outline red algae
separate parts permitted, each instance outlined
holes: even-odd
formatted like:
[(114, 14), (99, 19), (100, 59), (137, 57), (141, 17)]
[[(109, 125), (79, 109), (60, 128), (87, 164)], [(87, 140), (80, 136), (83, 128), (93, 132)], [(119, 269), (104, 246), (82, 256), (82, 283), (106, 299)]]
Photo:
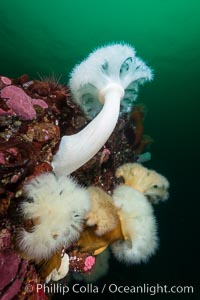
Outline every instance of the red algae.
[(11, 85), (6, 87), (1, 90), (1, 97), (6, 100), (6, 105), (11, 109), (24, 120), (31, 120), (35, 118), (36, 116), (36, 112), (31, 101), (31, 98), (20, 88), (13, 85)]

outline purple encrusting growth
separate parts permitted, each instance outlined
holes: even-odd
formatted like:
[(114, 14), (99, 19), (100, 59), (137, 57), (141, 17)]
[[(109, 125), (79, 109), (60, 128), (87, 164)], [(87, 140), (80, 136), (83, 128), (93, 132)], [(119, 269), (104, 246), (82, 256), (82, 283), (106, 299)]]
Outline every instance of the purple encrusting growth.
[(7, 78), (9, 77), (1, 76), (0, 79), (2, 83), (6, 85), (10, 85), (12, 83), (11, 79)]
[(37, 105), (43, 108), (43, 109), (48, 108), (48, 106), (46, 102), (40, 99), (31, 99), (31, 101), (33, 105)]
[(36, 116), (36, 112), (32, 104), (31, 99), (22, 89), (12, 85), (4, 88), (1, 92), (1, 97), (5, 99), (8, 99), (6, 103), (7, 106), (14, 111), (17, 115), (21, 116), (22, 119), (27, 120), (31, 120), (35, 118)]
[(26, 94), (22, 89), (13, 85), (11, 85), (6, 87), (1, 90), (1, 97), (5, 99), (6, 100), (7, 99), (6, 103), (7, 107), (11, 109), (16, 115), (20, 116), (22, 120), (31, 120), (35, 118), (36, 118), (36, 112), (33, 106), (34, 105), (38, 105), (42, 107), (42, 108), (46, 108), (48, 107), (46, 103), (42, 100), (40, 99), (33, 99)]
[(6, 162), (4, 156), (4, 155), (1, 151), (0, 154), (0, 164), (5, 164)]
[(14, 296), (18, 294), (23, 283), (23, 281), (27, 271), (28, 261), (26, 260), (21, 260), (19, 256), (14, 250), (10, 249), (7, 249), (0, 252), (0, 267), (1, 275), (3, 275), (1, 279), (0, 285), (0, 289), (1, 293), (3, 290), (3, 294), (0, 298), (3, 300), (13, 299)]
[(6, 276), (2, 276), (0, 283), (0, 290), (1, 290), (12, 281), (15, 277), (17, 273), (20, 261), (20, 259), (18, 255), (14, 250), (10, 249), (6, 249), (6, 250), (0, 252), (0, 268), (1, 274), (3, 274)]

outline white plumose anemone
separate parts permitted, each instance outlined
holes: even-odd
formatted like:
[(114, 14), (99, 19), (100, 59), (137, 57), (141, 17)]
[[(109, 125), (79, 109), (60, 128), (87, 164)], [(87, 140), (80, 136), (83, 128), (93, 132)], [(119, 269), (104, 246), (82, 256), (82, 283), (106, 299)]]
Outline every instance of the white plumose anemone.
[(76, 184), (76, 182), (69, 177), (64, 176), (58, 177), (51, 173), (46, 173), (37, 177), (26, 184), (24, 190), (27, 201), (23, 202), (21, 206), (22, 213), (26, 219), (32, 219), (35, 225), (30, 232), (24, 230), (20, 232), (17, 239), (20, 250), (24, 252), (28, 257), (39, 261), (42, 259), (47, 259), (64, 245), (67, 247), (71, 245), (71, 243), (77, 240), (82, 229), (83, 221), (86, 214), (90, 208), (90, 203), (89, 194), (86, 189), (82, 188)]
[(125, 240), (113, 243), (112, 247), (112, 251), (117, 259), (128, 264), (132, 263), (136, 263), (145, 262), (154, 254), (158, 246), (157, 226), (152, 206), (148, 201), (144, 195), (131, 187), (123, 185), (115, 189), (113, 196), (114, 202), (119, 210), (119, 214), (121, 222), (122, 229)]
[(114, 44), (99, 48), (93, 52), (82, 62), (73, 69), (69, 84), (74, 101), (82, 108), (87, 118), (93, 120), (83, 129), (74, 135), (62, 137), (58, 152), (54, 155), (52, 165), (56, 175), (68, 175), (83, 165), (93, 157), (102, 147), (106, 142), (112, 133), (117, 123), (121, 106), (121, 112), (127, 112), (131, 111), (134, 102), (137, 97), (139, 85), (152, 79), (152, 71), (141, 59), (137, 57), (134, 48), (124, 43)]
[(153, 170), (146, 168), (141, 164), (137, 163), (126, 163), (118, 168), (116, 172), (116, 176), (117, 178), (122, 177), (124, 178), (125, 184), (132, 187), (140, 192), (145, 196), (146, 196), (151, 203), (155, 204), (161, 201), (163, 201), (167, 200), (169, 196), (169, 192), (168, 191), (170, 186), (168, 180), (162, 175)]

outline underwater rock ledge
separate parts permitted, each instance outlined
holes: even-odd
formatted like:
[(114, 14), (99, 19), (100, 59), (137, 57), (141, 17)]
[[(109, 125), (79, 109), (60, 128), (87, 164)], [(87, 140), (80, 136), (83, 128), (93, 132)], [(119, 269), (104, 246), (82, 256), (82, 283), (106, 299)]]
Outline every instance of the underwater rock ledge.
[[(61, 136), (75, 134), (88, 124), (88, 120), (80, 109), (71, 99), (69, 88), (51, 79), (37, 80), (30, 80), (28, 75), (23, 75), (16, 79), (0, 76), (0, 198), (0, 259), (7, 265), (5, 250), (12, 254), (10, 264), (13, 260), (13, 276), (16, 280), (11, 283), (11, 279), (2, 271), (4, 286), (1, 287), (1, 296), (12, 295), (18, 297), (15, 299), (34, 299), (35, 289), (27, 294), (25, 287), (28, 282), (34, 284), (45, 281), (40, 272), (40, 267), (22, 257), (16, 251), (13, 238), (21, 225), (29, 231), (33, 225), (31, 220), (23, 220), (19, 210), (20, 203), (24, 200), (23, 186), (32, 179), (41, 174), (52, 171), (51, 162), (58, 149)], [(143, 105), (135, 105), (131, 113), (124, 113), (119, 119), (115, 130), (102, 148), (90, 161), (76, 171), (72, 175), (81, 186), (88, 187), (92, 185), (98, 187), (111, 194), (116, 186), (123, 182), (122, 178), (116, 178), (115, 173), (117, 168), (126, 163), (136, 161), (138, 157), (153, 141), (145, 137), (143, 124), (145, 109)], [(85, 273), (86, 267), (86, 262), (92, 261), (90, 253), (79, 253), (75, 243), (68, 251), (70, 266), (68, 276), (75, 271)], [(16, 261), (19, 266), (17, 275), (14, 266)], [(23, 284), (17, 282), (20, 275), (23, 279)], [(41, 294), (41, 299), (46, 299), (45, 294)], [(92, 267), (87, 266), (91, 272)]]

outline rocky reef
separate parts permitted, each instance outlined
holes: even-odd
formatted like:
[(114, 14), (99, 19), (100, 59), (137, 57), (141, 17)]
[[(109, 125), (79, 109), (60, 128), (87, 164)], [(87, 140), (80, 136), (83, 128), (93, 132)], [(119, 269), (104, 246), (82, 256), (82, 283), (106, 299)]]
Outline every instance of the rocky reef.
[[(15, 247), (15, 235), (20, 225), (29, 230), (33, 225), (30, 220), (25, 222), (20, 213), (20, 203), (24, 200), (23, 188), (26, 183), (35, 177), (43, 173), (52, 171), (51, 161), (58, 149), (61, 137), (77, 133), (89, 123), (81, 109), (72, 101), (68, 87), (51, 78), (46, 78), (39, 80), (31, 80), (28, 75), (23, 75), (18, 78), (10, 78), (0, 75), (0, 263), (1, 280), (0, 291), (1, 299), (46, 299), (46, 295), (40, 290), (40, 298), (36, 298), (35, 284), (45, 281), (41, 275), (39, 267), (24, 257), (22, 257)], [(152, 139), (144, 135), (144, 129), (143, 122), (146, 109), (143, 105), (135, 105), (131, 113), (125, 113), (121, 115), (114, 131), (100, 151), (87, 163), (71, 174), (80, 185), (87, 187), (92, 185), (98, 187), (111, 194), (113, 190), (123, 179), (114, 177), (118, 167), (128, 162), (136, 162), (139, 156), (151, 143)], [(89, 263), (95, 262), (90, 253), (77, 253), (76, 243), (64, 251), (69, 255), (70, 266), (68, 276), (74, 272), (90, 272), (92, 267)], [(27, 284), (31, 284), (32, 288), (27, 291)]]

